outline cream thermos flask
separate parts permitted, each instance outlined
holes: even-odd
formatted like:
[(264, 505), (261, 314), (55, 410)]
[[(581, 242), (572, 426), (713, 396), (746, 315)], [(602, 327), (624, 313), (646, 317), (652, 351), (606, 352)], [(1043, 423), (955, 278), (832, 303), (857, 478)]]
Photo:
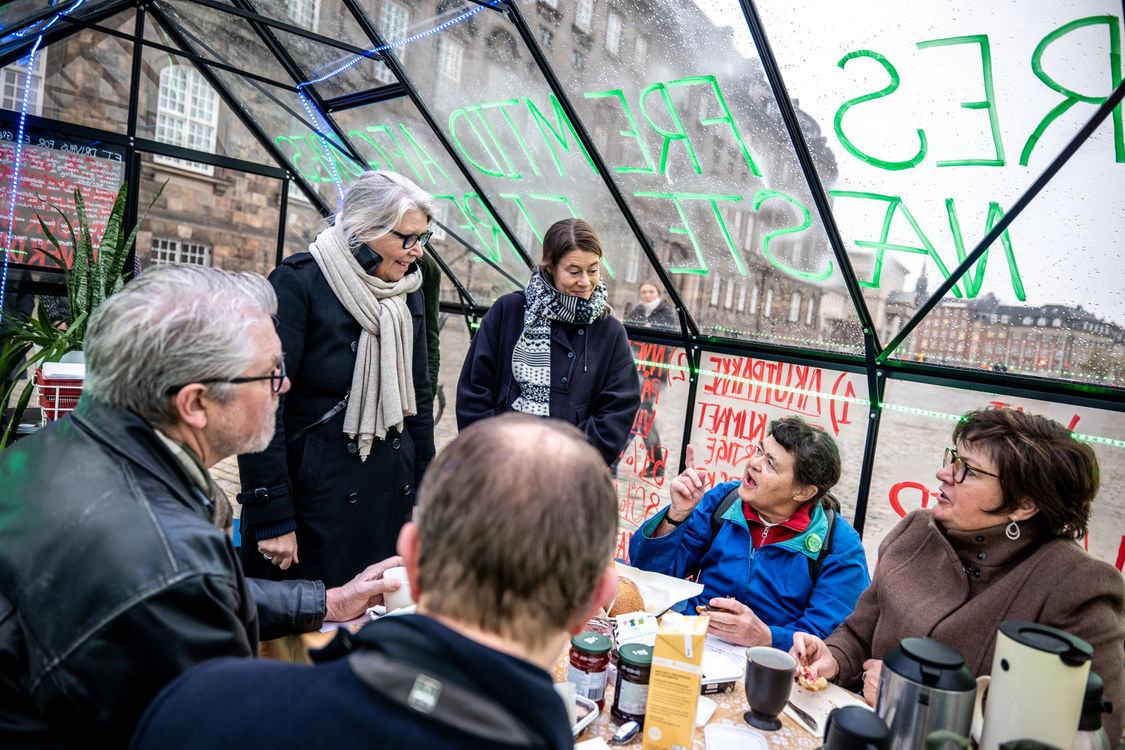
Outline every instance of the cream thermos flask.
[[(1093, 650), (1086, 642), (1061, 630), (1029, 622), (1005, 621), (999, 627), (991, 677), (979, 677), (972, 734), (979, 744), (979, 750), (999, 750), (1001, 745), (1010, 741), (1026, 739), (1036, 740), (1064, 750), (1072, 750), (1080, 720)], [(982, 714), (982, 700), (986, 688), (987, 698)]]

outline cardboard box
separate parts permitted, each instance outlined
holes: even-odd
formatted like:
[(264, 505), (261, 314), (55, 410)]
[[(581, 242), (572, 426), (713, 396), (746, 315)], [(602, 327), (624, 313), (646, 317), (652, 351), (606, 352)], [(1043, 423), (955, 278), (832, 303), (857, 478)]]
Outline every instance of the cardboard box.
[(651, 672), (643, 738), (642, 750), (686, 750), (692, 747), (696, 710), (701, 688), (702, 670), (701, 666), (709, 620), (707, 616), (683, 618), (683, 623), (662, 624), (657, 633)]

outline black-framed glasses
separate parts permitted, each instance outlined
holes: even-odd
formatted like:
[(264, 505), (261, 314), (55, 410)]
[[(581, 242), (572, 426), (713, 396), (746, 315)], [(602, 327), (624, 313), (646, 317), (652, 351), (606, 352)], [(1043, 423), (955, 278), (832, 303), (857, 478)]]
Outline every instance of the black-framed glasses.
[(425, 245), (433, 235), (433, 231), (427, 231), (420, 234), (403, 234), (395, 230), (388, 227), (383, 226), (379, 228), (385, 229), (390, 233), (403, 240), (403, 249), (410, 249), (420, 241)]
[[(206, 384), (216, 384), (220, 383), (237, 384), (269, 380), (273, 393), (279, 393), (287, 375), (284, 360), (282, 360), (274, 372), (268, 375), (252, 377), (240, 377), (225, 379), (208, 379), (193, 381), (193, 383)], [(166, 396), (173, 396), (189, 384), (170, 387), (166, 392)]]
[(962, 483), (969, 473), (991, 476), (1000, 479), (999, 475), (984, 470), (967, 464), (958, 454), (955, 448), (947, 447), (944, 454), (943, 461), (943, 468), (949, 467), (952, 462), (953, 466), (953, 478), (955, 483)]

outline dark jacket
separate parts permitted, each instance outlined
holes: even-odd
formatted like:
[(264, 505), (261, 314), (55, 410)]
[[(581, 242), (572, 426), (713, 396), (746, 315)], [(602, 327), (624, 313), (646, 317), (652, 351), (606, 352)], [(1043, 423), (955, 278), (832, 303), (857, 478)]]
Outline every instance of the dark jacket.
[(678, 319), (675, 312), (666, 300), (662, 299), (650, 315), (646, 317), (643, 305), (638, 302), (624, 319), (625, 323), (641, 327), (678, 331), (680, 327)]
[[(343, 432), (343, 411), (287, 444), (287, 438), (315, 422), (342, 400), (351, 387), (361, 327), (336, 297), (315, 260), (307, 252), (288, 257), (268, 277), (278, 296), (277, 332), (282, 343), (291, 389), (281, 397), (274, 439), (264, 453), (239, 455), (243, 534), (241, 558), (248, 575), (274, 579), (317, 578), (330, 587), (344, 585), (368, 565), (394, 555), (399, 528), (412, 516), (416, 489), (434, 453), (432, 401), (429, 380), (423, 293), (419, 290), (406, 296), (413, 323), (413, 377), (418, 415), (405, 418), (405, 432), (389, 431), (385, 440), (375, 439), (367, 461), (361, 461), (355, 442)], [(256, 539), (269, 538), (296, 529), (299, 563), (282, 572), (257, 553)], [(268, 498), (255, 497), (254, 488), (267, 488)]]
[[(608, 466), (617, 460), (628, 441), (640, 400), (638, 382), (626, 332), (619, 320), (607, 314), (587, 325), (574, 325), (552, 321), (550, 416), (575, 424), (602, 455)], [(486, 314), (469, 348), (459, 381), (456, 404), (458, 428), (462, 429), (481, 419), (507, 412), (522, 392), (512, 375), (512, 356), (515, 345), (523, 330), (526, 299), (523, 290), (501, 296)]]
[[(196, 669), (171, 685), (155, 700), (139, 726), (132, 745), (135, 750), (194, 750), (225, 747), (253, 750), (368, 747), (437, 750), (468, 750), (492, 748), (548, 748), (568, 750), (574, 747), (565, 707), (553, 689), (551, 676), (538, 667), (472, 641), (426, 616), (386, 617), (367, 626), (352, 638), (342, 631), (327, 649), (313, 655), (321, 663), (312, 667), (266, 661), (217, 660)], [(419, 690), (418, 675), (424, 675), (428, 689)], [(407, 707), (412, 697), (419, 708)]]
[(128, 411), (112, 408), (85, 396), (75, 412), (0, 453), (0, 672), (0, 747), (124, 747), (145, 707), (166, 684), (194, 665), (217, 656), (254, 656), (260, 636), (270, 638), (319, 627), (325, 613), (325, 590), (319, 582), (278, 583), (245, 579), (227, 535), (213, 527), (203, 498), (175, 458), (143, 420)]

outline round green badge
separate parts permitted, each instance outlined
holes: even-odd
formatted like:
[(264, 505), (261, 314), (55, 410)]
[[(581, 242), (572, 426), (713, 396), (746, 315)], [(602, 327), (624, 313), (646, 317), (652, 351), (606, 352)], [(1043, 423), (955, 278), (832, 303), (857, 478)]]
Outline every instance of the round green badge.
[(822, 539), (818, 534), (812, 533), (807, 536), (805, 542), (805, 546), (808, 551), (815, 553), (819, 552), (823, 545)]

